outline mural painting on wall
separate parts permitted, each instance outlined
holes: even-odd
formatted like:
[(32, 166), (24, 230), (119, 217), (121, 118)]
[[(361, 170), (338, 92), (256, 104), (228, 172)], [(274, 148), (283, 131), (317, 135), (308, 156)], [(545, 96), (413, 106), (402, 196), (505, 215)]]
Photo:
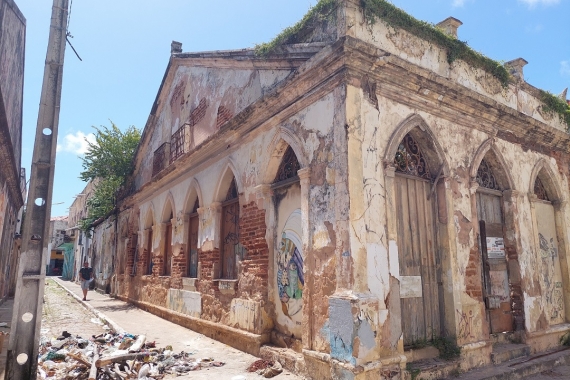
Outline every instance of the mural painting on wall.
[(302, 248), (301, 237), (301, 209), (296, 209), (289, 216), (281, 233), (281, 238), (277, 255), (278, 270), (277, 271), (277, 283), (279, 296), (283, 313), (296, 324), (300, 325), (302, 318), (302, 309), (303, 305), (302, 296), (304, 284)]
[(556, 281), (556, 263), (558, 259), (557, 249), (555, 246), (553, 238), (547, 239), (543, 234), (539, 232), (539, 246), (540, 256), (543, 262), (542, 280), (546, 290), (545, 297), (550, 306), (550, 316), (551, 320), (555, 320), (562, 316), (563, 309), (562, 296), (562, 285), (561, 281)]
[(542, 291), (551, 325), (562, 323), (565, 321), (564, 309), (562, 276), (559, 258), (555, 223), (554, 210), (552, 204), (541, 203), (536, 204), (536, 210), (538, 230), (538, 254), (540, 279)]

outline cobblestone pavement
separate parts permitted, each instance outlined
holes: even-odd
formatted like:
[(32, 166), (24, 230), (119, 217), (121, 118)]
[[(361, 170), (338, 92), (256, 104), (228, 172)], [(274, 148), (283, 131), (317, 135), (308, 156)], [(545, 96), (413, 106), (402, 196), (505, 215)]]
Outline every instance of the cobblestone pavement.
[(47, 279), (45, 288), (42, 318), (42, 334), (48, 338), (60, 336), (64, 330), (73, 335), (78, 335), (87, 339), (93, 335), (97, 335), (106, 331), (102, 326), (91, 321), (95, 316), (87, 310), (79, 303), (64, 289), (57, 285), (55, 281), (51, 279)]
[[(223, 367), (213, 367), (191, 372), (187, 375), (178, 377), (176, 379), (219, 380), (230, 380), (234, 377), (241, 376), (246, 380), (264, 379), (259, 374), (246, 372), (246, 368), (258, 358), (238, 350), (200, 334), (141, 310), (130, 304), (92, 291), (88, 293), (86, 302), (81, 301), (82, 294), (79, 285), (71, 282), (56, 279), (46, 287), (46, 294), (51, 293), (46, 299), (50, 300), (49, 307), (52, 311), (48, 311), (45, 320), (45, 326), (53, 333), (61, 334), (62, 329), (72, 334), (87, 335), (87, 329), (98, 329), (102, 327), (90, 322), (94, 315), (81, 304), (87, 304), (98, 312), (104, 314), (105, 319), (134, 335), (142, 334), (146, 335), (148, 341), (156, 341), (157, 346), (162, 347), (169, 345), (173, 346), (174, 351), (191, 352), (199, 358), (210, 357), (226, 363)], [(284, 371), (272, 379), (281, 380), (299, 380), (304, 379), (288, 372)], [(55, 282), (65, 287), (68, 291), (57, 286)], [(76, 297), (69, 296), (67, 291), (74, 293)]]

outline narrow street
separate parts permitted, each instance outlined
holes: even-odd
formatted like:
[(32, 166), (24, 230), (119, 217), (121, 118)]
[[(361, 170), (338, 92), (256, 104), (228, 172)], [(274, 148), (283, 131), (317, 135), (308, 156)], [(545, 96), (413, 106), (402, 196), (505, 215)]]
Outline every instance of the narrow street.
[[(87, 301), (82, 306), (80, 285), (53, 277), (46, 280), (44, 311), (42, 321), (42, 336), (49, 339), (61, 335), (63, 331), (86, 338), (106, 332), (101, 320), (114, 327), (135, 335), (143, 334), (147, 337), (147, 341), (156, 341), (156, 347), (172, 346), (172, 352), (178, 352), (183, 351), (191, 354), (197, 358), (212, 358), (216, 361), (224, 362), (224, 366), (204, 368), (191, 372), (187, 375), (176, 377), (182, 379), (232, 379), (249, 380), (265, 378), (253, 372), (247, 372), (247, 367), (259, 359), (200, 334), (162, 319), (126, 303), (92, 291), (88, 292)], [(284, 371), (274, 379), (286, 379), (293, 380), (302, 378)]]

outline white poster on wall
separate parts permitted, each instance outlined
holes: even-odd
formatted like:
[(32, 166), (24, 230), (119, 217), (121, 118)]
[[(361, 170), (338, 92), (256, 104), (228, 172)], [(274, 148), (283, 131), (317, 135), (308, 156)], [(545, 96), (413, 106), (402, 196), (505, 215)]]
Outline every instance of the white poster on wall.
[(488, 258), (504, 258), (505, 256), (504, 242), (502, 237), (488, 237), (486, 238), (487, 246), (487, 250)]

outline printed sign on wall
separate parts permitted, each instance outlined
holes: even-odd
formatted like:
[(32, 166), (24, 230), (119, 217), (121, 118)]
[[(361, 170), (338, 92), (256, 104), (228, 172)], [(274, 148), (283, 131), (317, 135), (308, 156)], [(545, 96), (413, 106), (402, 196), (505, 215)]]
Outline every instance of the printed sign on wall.
[(504, 242), (502, 237), (488, 237), (486, 238), (487, 246), (487, 252), (488, 258), (503, 258), (505, 257), (505, 253)]

